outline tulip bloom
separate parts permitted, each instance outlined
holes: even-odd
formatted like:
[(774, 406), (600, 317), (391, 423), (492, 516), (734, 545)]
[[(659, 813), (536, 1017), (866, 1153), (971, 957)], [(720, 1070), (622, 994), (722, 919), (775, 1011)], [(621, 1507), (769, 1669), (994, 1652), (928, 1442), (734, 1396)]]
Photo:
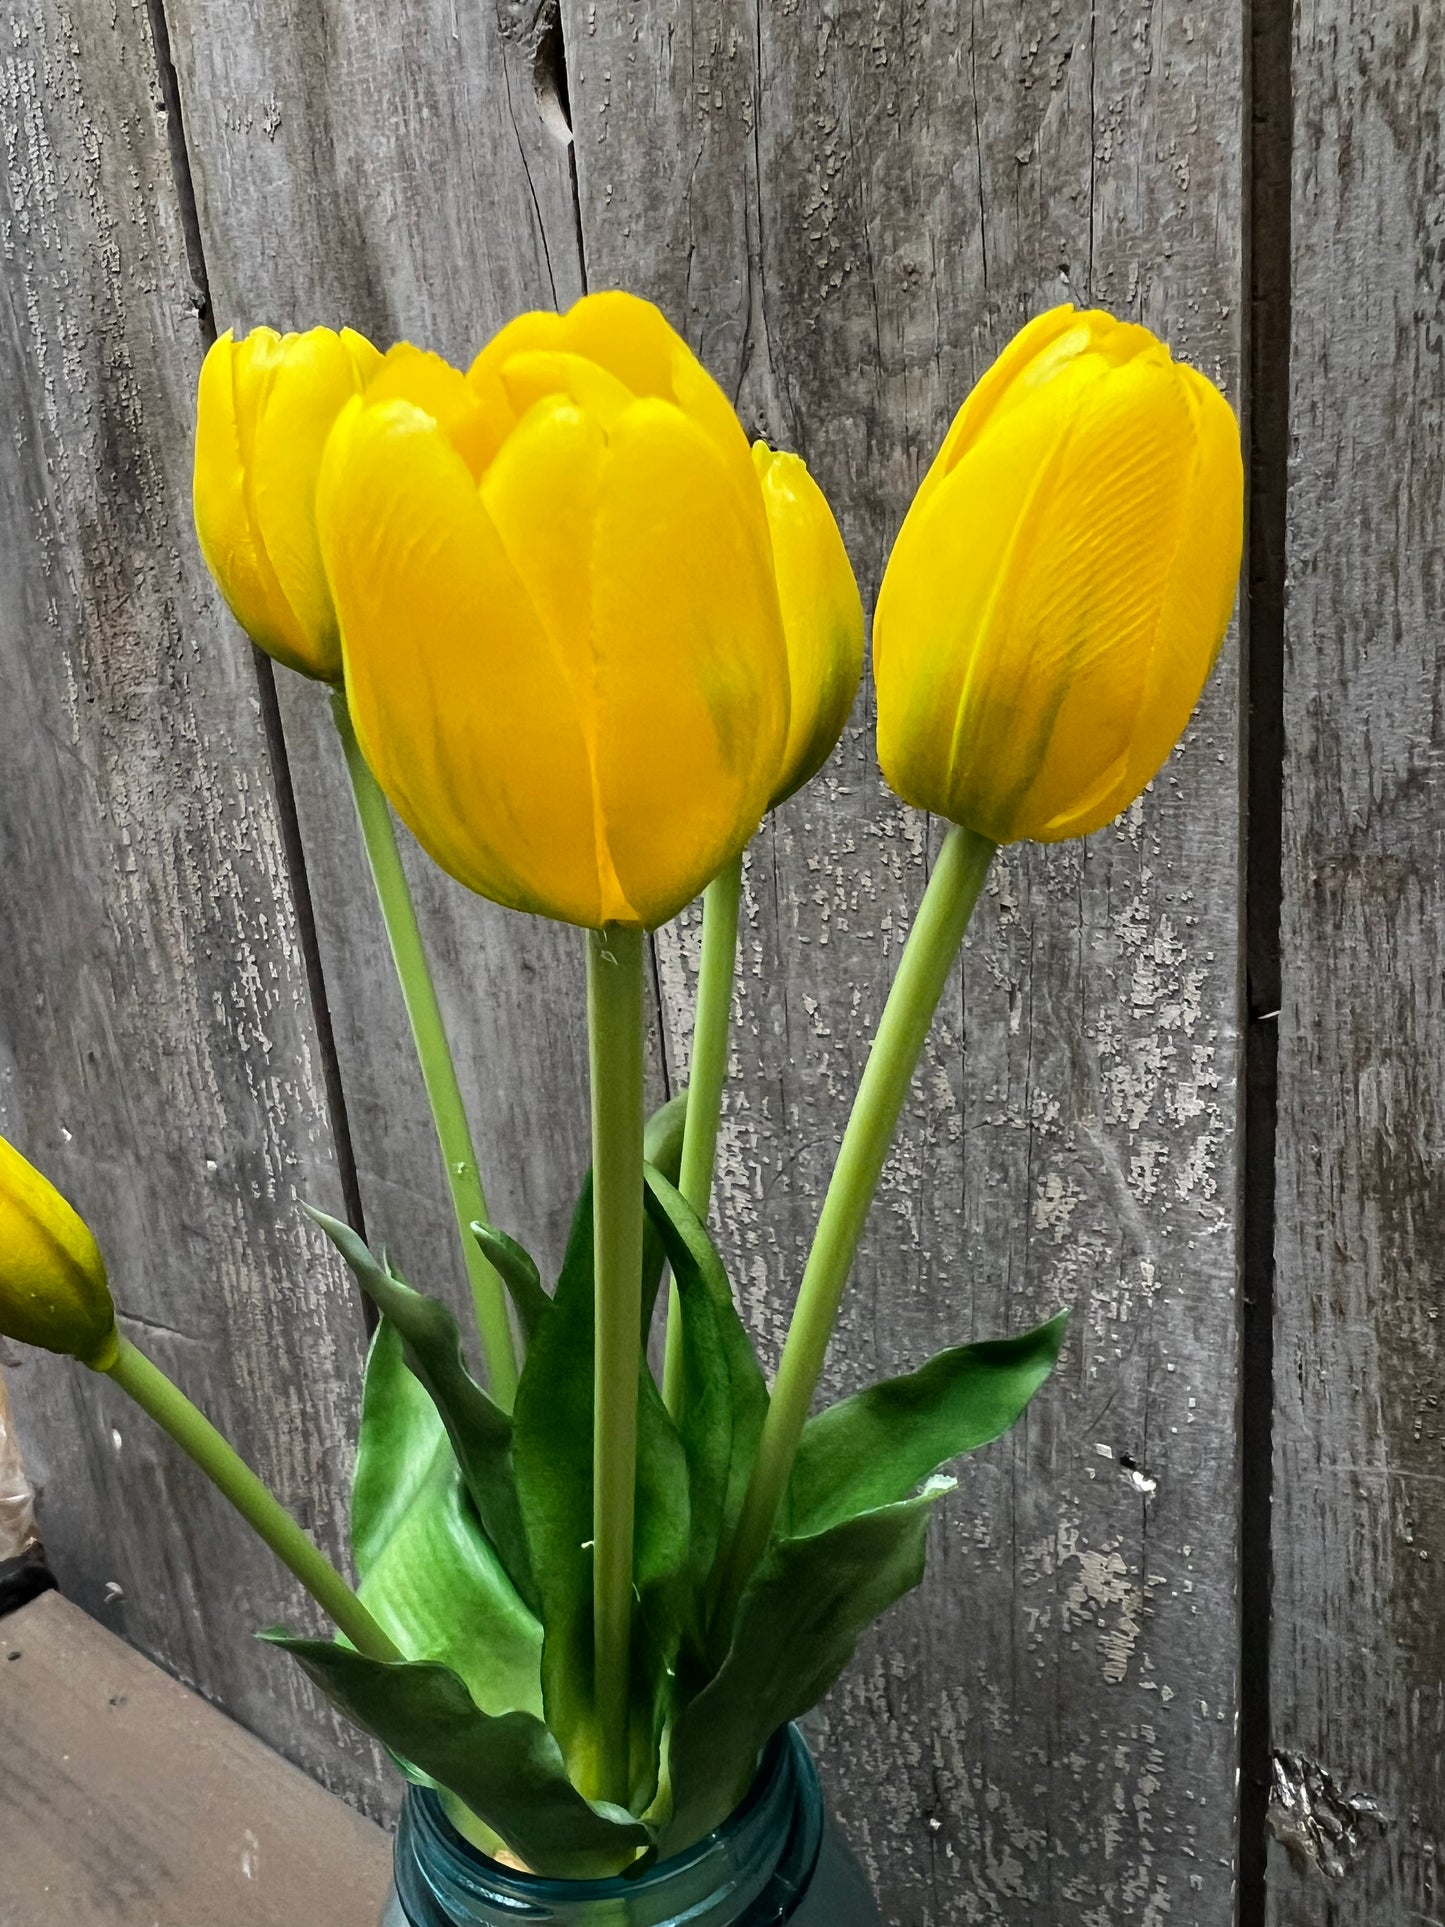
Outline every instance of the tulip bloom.
[(847, 720), (861, 676), (863, 653), (863, 616), (858, 590), (840, 533), (824, 495), (799, 456), (775, 452), (762, 440), (754, 444), (753, 456), (767, 514), (788, 658), (791, 705), (788, 735), (771, 799), (775, 805), (793, 794), (817, 773), (833, 750)]
[(321, 544), (341, 626), (348, 701), (365, 758), (396, 809), (444, 870), (493, 900), (583, 926), (654, 926), (675, 914), (748, 842), (772, 796), (789, 727), (788, 665), (766, 514), (746, 438), (725, 396), (653, 306), (623, 293), (586, 297), (566, 315), (525, 314), (506, 326), (463, 375), (415, 349), (394, 350), (366, 395), (343, 410), (325, 455), (316, 504)]
[(342, 406), (361, 390), (380, 364), (380, 354), (364, 337), (348, 329), (338, 334), (323, 328), (283, 336), (261, 327), (237, 342), (227, 330), (206, 356), (199, 384), (193, 495), (195, 522), (204, 559), (237, 620), (257, 644), (279, 662), (311, 677), (332, 683), (340, 678), (341, 660), (336, 620), (317, 545), (314, 508), (317, 475), (326, 439)]
[(119, 1341), (104, 1263), (91, 1232), (58, 1191), (7, 1141), (0, 1137), (0, 1335), (73, 1357), (97, 1370), (107, 1370), (118, 1354)]
[(1042, 314), (1019, 334), (964, 402), (909, 510), (888, 564), (873, 626), (879, 757), (886, 779), (902, 798), (1002, 843), (1081, 836), (1113, 819), (1143, 790), (1181, 735), (1216, 658), (1233, 606), (1242, 546), (1243, 478), (1237, 423), (1220, 392), (1143, 328), (1065, 306)]

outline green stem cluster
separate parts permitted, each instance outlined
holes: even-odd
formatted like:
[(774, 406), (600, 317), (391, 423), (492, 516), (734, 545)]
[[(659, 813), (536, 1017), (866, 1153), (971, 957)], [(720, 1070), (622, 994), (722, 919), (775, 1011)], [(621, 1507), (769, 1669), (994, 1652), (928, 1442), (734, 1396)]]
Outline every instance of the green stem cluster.
[(595, 1700), (600, 1744), (600, 1798), (626, 1805), (629, 1789), (628, 1732), (638, 1388), (641, 1365), (641, 1285), (643, 1238), (643, 932), (611, 926), (586, 936), (593, 1164), (594, 1275), (593, 1590)]
[(506, 1410), (512, 1408), (518, 1379), (517, 1360), (502, 1282), (471, 1233), (472, 1222), (490, 1223), (473, 1141), (437, 997), (400, 856), (389, 806), (361, 753), (343, 690), (332, 695), (332, 714), (345, 757), (357, 814), (414, 1039), (444, 1164), (493, 1395)]
[(340, 1575), (220, 1433), (152, 1361), (122, 1335), (116, 1358), (105, 1373), (157, 1422), (191, 1458), (329, 1616), (358, 1652), (376, 1660), (395, 1661), (403, 1655)]

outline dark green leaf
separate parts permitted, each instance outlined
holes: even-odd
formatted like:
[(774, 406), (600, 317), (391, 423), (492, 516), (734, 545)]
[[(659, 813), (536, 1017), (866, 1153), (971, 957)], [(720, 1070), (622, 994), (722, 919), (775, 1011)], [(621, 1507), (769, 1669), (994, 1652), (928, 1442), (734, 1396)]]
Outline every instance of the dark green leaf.
[(401, 1335), (391, 1320), (382, 1317), (371, 1343), (365, 1373), (357, 1456), (352, 1488), (350, 1520), (352, 1547), (358, 1573), (363, 1578), (404, 1517), (428, 1475), (439, 1444), (446, 1448), (444, 1427), (432, 1399), (405, 1363)]
[(483, 1524), (517, 1590), (530, 1603), (535, 1597), (512, 1465), (512, 1421), (474, 1381), (464, 1365), (458, 1324), (448, 1307), (412, 1289), (375, 1259), (364, 1242), (350, 1227), (310, 1207), (304, 1208), (333, 1241), (367, 1294), (401, 1335), (406, 1365), (430, 1395), (443, 1422), (460, 1469)]
[[(514, 1461), (545, 1634), (542, 1673), (546, 1717), (579, 1784), (596, 1785), (598, 1747), (593, 1686), (592, 1599), (592, 1437), (594, 1320), (591, 1179), (584, 1187), (551, 1309), (528, 1352), (515, 1404)], [(682, 1447), (644, 1363), (640, 1368), (634, 1569), (639, 1598), (635, 1620), (633, 1722), (633, 1797), (639, 1811), (650, 1802), (655, 1781), (659, 1697), (676, 1647), (680, 1578), (686, 1566), (688, 1523), (687, 1473)]]
[(927, 1527), (932, 1506), (954, 1483), (942, 1478), (902, 1503), (866, 1512), (811, 1537), (777, 1539), (741, 1598), (729, 1650), (714, 1679), (682, 1711), (671, 1732), (668, 1763), (674, 1808), (658, 1847), (665, 1857), (703, 1837), (733, 1809), (751, 1782), (760, 1750), (774, 1731), (815, 1704), (845, 1669), (861, 1631), (922, 1578)]
[(378, 1662), (330, 1642), (293, 1638), (274, 1630), (262, 1636), (292, 1653), (314, 1682), (350, 1719), (418, 1770), (453, 1793), (494, 1829), (532, 1870), (557, 1878), (590, 1879), (618, 1872), (649, 1844), (648, 1830), (620, 1808), (585, 1801), (569, 1782), (558, 1745), (541, 1721), (524, 1711), (491, 1716), (478, 1709), (462, 1680), (445, 1665), (426, 1662)]
[(1068, 1317), (1064, 1313), (1019, 1337), (971, 1344), (942, 1352), (914, 1373), (876, 1384), (814, 1416), (805, 1427), (790, 1483), (786, 1518), (791, 1534), (816, 1533), (839, 1520), (902, 1499), (942, 1465), (1001, 1436), (1014, 1423), (1054, 1367)]
[(494, 1227), (475, 1222), (469, 1228), (507, 1288), (521, 1325), (524, 1339), (529, 1346), (551, 1307), (551, 1300), (544, 1288), (535, 1261), (519, 1243)]
[(737, 1314), (725, 1270), (700, 1218), (665, 1175), (650, 1167), (646, 1171), (648, 1217), (660, 1237), (679, 1289), (683, 1335), (683, 1381), (680, 1430), (688, 1465), (691, 1506), (690, 1570), (697, 1617), (691, 1629), (699, 1639), (709, 1602), (709, 1587), (720, 1544), (727, 1540), (738, 1515), (767, 1410), (768, 1392), (749, 1337)]

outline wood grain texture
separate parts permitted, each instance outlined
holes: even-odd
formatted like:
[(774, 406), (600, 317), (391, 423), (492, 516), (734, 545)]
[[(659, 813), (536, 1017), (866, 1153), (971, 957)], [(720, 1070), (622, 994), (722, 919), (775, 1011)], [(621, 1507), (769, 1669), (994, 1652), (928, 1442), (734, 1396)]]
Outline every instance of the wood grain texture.
[(0, 1623), (0, 1927), (265, 1927), (370, 1927), (379, 1915), (390, 1879), (391, 1843), (387, 1836), (53, 1591)]
[(1445, 987), (1445, 782), (1440, 623), (1445, 576), (1445, 473), (1438, 430), (1445, 399), (1441, 322), (1445, 221), (1439, 140), (1445, 33), (1439, 11), (1310, 0), (1296, 17), (1292, 426), (1286, 631), (1284, 841), (1276, 1275), (1273, 1719), (1280, 1793), (1271, 1859), (1271, 1919), (1281, 1927), (1408, 1927), (1445, 1920), (1445, 1168)]
[[(194, 547), (189, 510), (189, 424), (201, 343), (144, 7), (74, 13), (50, 0), (24, 0), (13, 10), (0, 75), (0, 116), (7, 130), (0, 221), (0, 359), (10, 424), (0, 447), (0, 929), (0, 1128), (55, 1178), (101, 1235), (127, 1331), (192, 1393), (324, 1542), (340, 1543), (362, 1323), (344, 1275), (296, 1210), (297, 1192), (334, 1201), (333, 1159), (309, 1001), (252, 663), (220, 622)], [(206, 1484), (111, 1387), (65, 1361), (15, 1347), (5, 1363), (49, 1553), (65, 1586), (140, 1646), (331, 1783), (356, 1793), (374, 1783), (377, 1765), (289, 1669), (250, 1637), (269, 1622), (315, 1623), (293, 1587)]]
[[(884, 1624), (826, 1710), (821, 1754), (843, 1821), (870, 1864), (889, 1921), (915, 1927), (970, 1921), (1227, 1922), (1234, 1916), (1235, 1252), (1238, 860), (1236, 677), (1231, 653), (1181, 753), (1125, 825), (1080, 845), (1004, 856), (932, 1044), (874, 1214), (831, 1364), (834, 1390), (915, 1362), (944, 1342), (1016, 1328), (1067, 1303), (1076, 1314), (1061, 1376), (1010, 1441), (971, 1464), (938, 1535), (928, 1584)], [(563, 8), (590, 285), (629, 284), (659, 300), (738, 401), (747, 424), (804, 453), (836, 504), (869, 599), (912, 487), (965, 389), (1028, 314), (1059, 299), (1094, 300), (1149, 322), (1234, 393), (1239, 379), (1241, 17), (1219, 9), (1207, 38), (1168, 10), (1084, 6), (774, 9), (735, 4)], [(866, 697), (842, 755), (763, 834), (749, 858), (735, 1058), (716, 1217), (751, 1316), (775, 1348), (860, 1063), (927, 868), (930, 827), (888, 800), (875, 773)], [(696, 931), (660, 944), (675, 1062), (684, 1060)]]

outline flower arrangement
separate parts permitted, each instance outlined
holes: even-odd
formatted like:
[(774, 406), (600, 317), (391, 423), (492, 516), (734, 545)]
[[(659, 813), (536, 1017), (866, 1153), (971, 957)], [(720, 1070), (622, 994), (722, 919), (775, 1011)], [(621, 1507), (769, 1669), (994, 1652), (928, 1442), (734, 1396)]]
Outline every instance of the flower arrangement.
[[(743, 853), (766, 813), (818, 773), (842, 732), (862, 676), (864, 612), (833, 513), (800, 459), (748, 440), (726, 397), (655, 307), (620, 292), (510, 322), (463, 372), (406, 343), (383, 354), (352, 331), (220, 338), (205, 360), (198, 401), (194, 514), (203, 555), (241, 627), (279, 663), (331, 687), (333, 715), (418, 1051), (468, 1270), (485, 1385), (472, 1372), (459, 1322), (341, 1223), (314, 1212), (375, 1308), (350, 1513), (354, 1590), (203, 1417), (120, 1330), (96, 1239), (43, 1177), (0, 1140), (0, 1332), (69, 1355), (120, 1384), (196, 1460), (335, 1622), (334, 1641), (267, 1633), (484, 1848), (564, 1880), (634, 1871), (700, 1841), (739, 1805), (770, 1735), (816, 1702), (848, 1663), (860, 1631), (921, 1578), (929, 1516), (951, 1485), (944, 1467), (1007, 1430), (1054, 1367), (1065, 1323), (945, 1351), (915, 1371), (811, 1412), (850, 1266), (927, 1031), (998, 845), (1086, 835), (1137, 798), (1181, 734), (1210, 671), (1232, 609), (1242, 538), (1242, 474), (1236, 421), (1218, 391), (1141, 327), (1061, 306), (1027, 325), (965, 400), (902, 523), (876, 604), (872, 643), (880, 767), (898, 796), (949, 821), (848, 1117), (774, 1382), (767, 1386), (707, 1223), (728, 1038)], [(395, 840), (392, 811), (458, 883), (516, 911), (576, 925), (586, 946), (593, 1154), (559, 1276), (548, 1287), (523, 1245), (493, 1223)], [(705, 918), (689, 1088), (650, 1120), (643, 1113), (644, 939), (701, 894)], [(663, 1370), (649, 1368), (647, 1337), (665, 1322)]]

